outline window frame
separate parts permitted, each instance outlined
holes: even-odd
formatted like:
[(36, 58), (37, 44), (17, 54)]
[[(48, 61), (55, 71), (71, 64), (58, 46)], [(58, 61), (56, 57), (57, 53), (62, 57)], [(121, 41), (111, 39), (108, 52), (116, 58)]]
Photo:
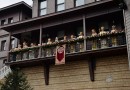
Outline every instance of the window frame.
[(1, 51), (6, 51), (6, 40), (2, 40), (1, 43)]
[[(10, 24), (14, 22), (13, 17), (9, 18), (8, 19), (8, 24)], [(11, 21), (12, 21), (12, 22), (11, 23)]]
[[(58, 0), (56, 0), (56, 12), (62, 11), (65, 10), (65, 5), (65, 0), (64, 1), (64, 2), (60, 3), (58, 3)], [(58, 10), (58, 6), (62, 6), (60, 5), (64, 5), (64, 9), (62, 10)]]
[[(84, 5), (85, 5), (85, 0), (84, 0), (84, 4), (78, 5), (77, 6), (77, 2), (76, 4), (77, 0), (74, 0), (74, 4), (76, 5), (73, 6), (78, 7)], [(80, 1), (81, 0), (79, 0), (79, 1)]]
[(6, 19), (2, 19), (4, 20), (1, 20), (1, 26), (6, 24)]
[[(39, 0), (39, 12), (38, 10), (39, 16), (47, 15), (46, 14), (47, 14), (47, 4), (47, 0)], [(41, 4), (42, 2), (46, 2), (46, 7), (41, 8)], [(41, 13), (42, 10), (45, 10), (46, 12), (45, 14), (42, 14)]]

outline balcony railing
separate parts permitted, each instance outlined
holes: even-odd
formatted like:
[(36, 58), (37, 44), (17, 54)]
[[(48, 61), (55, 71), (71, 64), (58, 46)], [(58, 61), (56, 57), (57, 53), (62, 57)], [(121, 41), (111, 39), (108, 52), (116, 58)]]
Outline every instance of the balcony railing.
[[(126, 45), (125, 32), (123, 31), (121, 31), (117, 33), (108, 33), (103, 35), (89, 36), (82, 38), (71, 40), (64, 41), (63, 39), (62, 41), (55, 43), (49, 44), (45, 44), (40, 46), (32, 47), (27, 48), (9, 52), (9, 60), (7, 61), (11, 62), (27, 60), (31, 60), (41, 58), (43, 58), (55, 56), (55, 54), (56, 46), (65, 44), (66, 46), (66, 54), (71, 54), (83, 52), (99, 50), (112, 48), (117, 47), (119, 47), (123, 45)], [(86, 40), (86, 44), (85, 42)]]

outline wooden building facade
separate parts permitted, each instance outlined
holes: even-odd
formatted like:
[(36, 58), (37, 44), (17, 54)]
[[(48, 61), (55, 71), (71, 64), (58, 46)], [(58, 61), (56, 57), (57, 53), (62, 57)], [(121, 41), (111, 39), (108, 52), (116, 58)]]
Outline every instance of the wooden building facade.
[[(130, 83), (129, 59), (130, 61), (129, 50), (129, 34), (130, 14), (129, 10), (130, 0), (52, 0), (33, 0), (33, 9), (32, 18), (30, 19), (17, 22), (0, 26), (0, 28), (5, 30), (9, 32), (9, 40), (13, 36), (19, 40), (19, 46), (13, 50), (11, 49), (8, 54), (8, 60), (6, 64), (12, 68), (20, 67), (27, 76), (30, 84), (35, 90), (39, 90), (43, 89), (48, 90), (129, 90), (130, 88), (129, 81)], [(66, 51), (65, 56), (66, 61), (65, 65), (55, 65), (55, 48), (60, 45), (66, 45)], [(10, 47), (10, 43), (8, 46)]]
[[(32, 7), (30, 6), (24, 2), (20, 2), (16, 3), (12, 5), (6, 7), (0, 8), (0, 26), (6, 24), (8, 24), (20, 21), (27, 19), (32, 18)], [(7, 55), (9, 54), (7, 54), (9, 50), (8, 48), (9, 42), (9, 33), (6, 31), (2, 29), (0, 29), (0, 79), (4, 78), (5, 75), (10, 71), (9, 67), (5, 65), (5, 63), (7, 60)], [(18, 39), (14, 37), (11, 37), (11, 44), (10, 48), (14, 48), (18, 46), (17, 45)]]

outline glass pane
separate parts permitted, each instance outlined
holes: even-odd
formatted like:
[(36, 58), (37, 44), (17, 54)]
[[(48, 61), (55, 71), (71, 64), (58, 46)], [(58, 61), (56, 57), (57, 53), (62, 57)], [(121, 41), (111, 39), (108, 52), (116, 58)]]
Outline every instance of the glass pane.
[(42, 9), (41, 11), (40, 9), (40, 16), (41, 16), (46, 14), (46, 9)]
[(57, 6), (57, 11), (60, 11), (65, 10), (65, 4), (62, 4)]
[(84, 0), (76, 0), (76, 6), (80, 6), (85, 4)]
[(6, 50), (6, 41), (4, 44), (4, 50)]
[(65, 0), (57, 0), (57, 4), (60, 4), (65, 2)]
[(48, 7), (47, 6), (47, 1), (45, 0), (46, 1), (41, 1), (40, 4), (40, 9)]

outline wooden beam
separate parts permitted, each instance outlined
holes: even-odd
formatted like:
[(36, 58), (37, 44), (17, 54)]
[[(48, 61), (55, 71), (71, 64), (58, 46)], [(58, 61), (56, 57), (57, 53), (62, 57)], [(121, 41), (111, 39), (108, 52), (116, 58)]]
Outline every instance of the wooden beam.
[(88, 61), (89, 69), (90, 76), (90, 80), (93, 81), (95, 80), (94, 75), (94, 71), (96, 68), (96, 62), (94, 57), (90, 57)]
[(10, 61), (9, 62), (10, 58), (10, 54), (9, 53), (10, 49), (11, 45), (10, 47), (11, 43), (10, 45), (11, 41), (11, 33), (9, 33), (8, 42), (8, 52), (7, 59), (9, 63)]
[(49, 74), (50, 64), (47, 62), (45, 62), (44, 65), (44, 75), (45, 81), (45, 85), (49, 85)]
[[(42, 25), (40, 23), (40, 36), (39, 34), (40, 38), (39, 36), (39, 42), (41, 46), (42, 44)], [(39, 51), (39, 57), (43, 56), (42, 55), (42, 48), (40, 46)]]
[(11, 48), (10, 44), (11, 46), (10, 42), (11, 44), (11, 33), (9, 33), (8, 42), (8, 51), (10, 51), (10, 46)]
[[(86, 18), (84, 14), (83, 16), (83, 28), (84, 38), (86, 38)], [(86, 51), (86, 46), (87, 44), (86, 39), (84, 39), (84, 51)]]
[(40, 34), (39, 43), (42, 44), (42, 24), (40, 24)]

